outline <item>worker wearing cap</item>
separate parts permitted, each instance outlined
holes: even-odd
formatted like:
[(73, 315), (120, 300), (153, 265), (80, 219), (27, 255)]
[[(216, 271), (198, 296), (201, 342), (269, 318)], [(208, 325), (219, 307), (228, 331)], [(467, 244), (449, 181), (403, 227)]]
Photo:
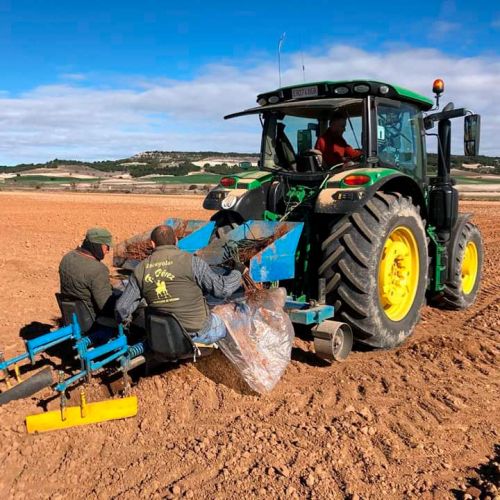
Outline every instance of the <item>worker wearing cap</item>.
[(162, 225), (155, 228), (151, 234), (151, 241), (154, 248), (154, 252), (136, 267), (123, 293), (116, 303), (116, 317), (119, 322), (127, 322), (143, 298), (150, 309), (174, 314), (181, 325), (190, 335), (193, 341), (208, 344), (215, 342), (226, 336), (227, 330), (221, 318), (209, 310), (204, 294), (209, 294), (217, 298), (228, 298), (242, 285), (242, 273), (248, 272), (244, 265), (239, 263), (235, 265), (235, 269), (225, 276), (214, 273), (203, 259), (181, 250), (176, 245), (177, 239), (171, 226)]
[(91, 314), (94, 321), (101, 314), (112, 316), (114, 304), (112, 289), (109, 278), (109, 271), (106, 265), (101, 262), (112, 246), (112, 235), (106, 228), (95, 227), (88, 230), (81, 245), (68, 253), (62, 258), (59, 268), (61, 294), (65, 297), (83, 301)]

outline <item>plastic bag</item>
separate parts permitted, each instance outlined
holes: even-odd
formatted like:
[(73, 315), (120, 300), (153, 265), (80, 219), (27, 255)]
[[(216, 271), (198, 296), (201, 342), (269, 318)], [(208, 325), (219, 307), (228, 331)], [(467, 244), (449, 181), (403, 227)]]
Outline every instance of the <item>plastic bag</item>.
[(217, 343), (225, 355), (236, 367), (250, 387), (258, 393), (270, 392), (281, 378), (291, 358), (291, 351), (294, 338), (294, 329), (289, 317), (283, 309), (286, 297), (286, 291), (283, 287), (265, 290), (260, 290), (253, 294), (241, 303), (232, 303), (216, 306), (212, 311), (222, 318), (228, 330), (228, 336)]

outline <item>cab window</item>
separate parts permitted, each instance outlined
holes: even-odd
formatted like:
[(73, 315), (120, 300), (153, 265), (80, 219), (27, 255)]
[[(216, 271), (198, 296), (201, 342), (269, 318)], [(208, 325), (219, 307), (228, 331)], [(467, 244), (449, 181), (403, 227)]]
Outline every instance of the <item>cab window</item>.
[(410, 104), (398, 102), (390, 103), (384, 101), (377, 104), (377, 144), (379, 161), (381, 165), (400, 170), (404, 173), (421, 178), (422, 174), (422, 156), (423, 152), (422, 145), (422, 139), (419, 133), (419, 124), (420, 116), (418, 108)]
[(318, 120), (313, 118), (287, 115), (276, 119), (274, 131), (274, 164), (287, 169), (295, 169), (297, 157), (305, 151), (314, 147), (318, 136), (319, 125)]

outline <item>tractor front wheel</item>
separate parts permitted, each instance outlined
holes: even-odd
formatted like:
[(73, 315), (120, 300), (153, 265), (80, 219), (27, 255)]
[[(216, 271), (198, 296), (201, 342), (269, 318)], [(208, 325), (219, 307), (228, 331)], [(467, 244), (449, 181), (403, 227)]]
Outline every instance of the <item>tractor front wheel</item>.
[(413, 204), (411, 199), (398, 193), (377, 192), (359, 211), (342, 217), (331, 225), (329, 234), (322, 244), (322, 263), (319, 269), (320, 276), (326, 279), (327, 302), (335, 306), (335, 320), (349, 323), (357, 341), (376, 348), (389, 348), (399, 345), (411, 334), (419, 318), (419, 313), (425, 297), (428, 258), (425, 227), (418, 208)]

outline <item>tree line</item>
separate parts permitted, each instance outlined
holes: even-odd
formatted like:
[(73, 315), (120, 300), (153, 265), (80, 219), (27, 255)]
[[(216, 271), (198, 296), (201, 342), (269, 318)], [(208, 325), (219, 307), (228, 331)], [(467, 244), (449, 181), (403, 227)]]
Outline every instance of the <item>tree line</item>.
[[(145, 156), (140, 158), (140, 164), (131, 163), (131, 159), (108, 160), (89, 162), (74, 160), (55, 159), (45, 163), (25, 163), (14, 166), (0, 166), (0, 173), (15, 173), (42, 168), (56, 168), (60, 166), (73, 166), (90, 167), (96, 170), (104, 172), (128, 173), (133, 177), (140, 177), (148, 175), (157, 175), (162, 176), (166, 175), (183, 176), (194, 172), (198, 172), (202, 169), (189, 160), (179, 161), (177, 165), (165, 166), (158, 156), (149, 157)], [(495, 166), (494, 173), (500, 174), (500, 158), (481, 155), (474, 157), (467, 157), (460, 155), (451, 155), (452, 168), (462, 168), (462, 164), (478, 163), (483, 166), (490, 165)], [(216, 165), (205, 164), (203, 168), (204, 172), (226, 175), (238, 173), (244, 171), (237, 165), (233, 166), (224, 162)], [(204, 153), (190, 153), (192, 157), (201, 156), (217, 156), (234, 157), (251, 156), (256, 158), (258, 155), (245, 155), (234, 153), (202, 152)], [(437, 171), (437, 155), (430, 152), (427, 156), (427, 166), (430, 173)], [(151, 152), (156, 155), (167, 154), (169, 152)], [(189, 153), (171, 152), (177, 155), (186, 155)]]

